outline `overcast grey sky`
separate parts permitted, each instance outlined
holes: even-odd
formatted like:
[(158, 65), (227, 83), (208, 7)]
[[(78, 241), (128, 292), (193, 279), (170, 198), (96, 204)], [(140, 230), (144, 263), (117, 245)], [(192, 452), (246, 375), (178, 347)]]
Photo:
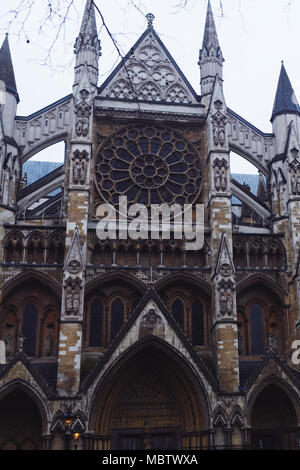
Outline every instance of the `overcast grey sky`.
[[(227, 105), (254, 125), (266, 132), (272, 132), (270, 120), (281, 64), (283, 59), (297, 97), (300, 99), (300, 0), (222, 0), (223, 11), (220, 10), (220, 0), (211, 0), (220, 43), (225, 60), (224, 67), (224, 88)], [(18, 108), (18, 115), (27, 115), (72, 92), (74, 58), (73, 47), (81, 21), (85, 0), (75, 0), (76, 9), (72, 10), (66, 26), (51, 52), (51, 63), (42, 64), (56, 33), (55, 25), (48, 24), (38, 32), (44, 12), (41, 7), (45, 1), (37, 0), (37, 7), (33, 9), (25, 25), (25, 34), (19, 35), (21, 16), (10, 25), (9, 36), (19, 94), (21, 101)], [(143, 15), (151, 11), (155, 15), (154, 26), (159, 35), (197, 93), (200, 92), (200, 76), (198, 62), (199, 51), (202, 41), (207, 4), (207, 0), (189, 0), (187, 8), (181, 9), (174, 7), (181, 0), (135, 0), (141, 11), (129, 5), (128, 0), (96, 0), (112, 33), (114, 32), (124, 55), (145, 30), (147, 23)], [(100, 18), (97, 18), (102, 49), (102, 55), (99, 62), (100, 70), (100, 85), (119, 61), (114, 46), (101, 25)], [(0, 4), (0, 40), (3, 40), (8, 23), (8, 10), (19, 4), (21, 0), (10, 0), (6, 3), (2, 0)], [(242, 170), (247, 171), (247, 164)]]

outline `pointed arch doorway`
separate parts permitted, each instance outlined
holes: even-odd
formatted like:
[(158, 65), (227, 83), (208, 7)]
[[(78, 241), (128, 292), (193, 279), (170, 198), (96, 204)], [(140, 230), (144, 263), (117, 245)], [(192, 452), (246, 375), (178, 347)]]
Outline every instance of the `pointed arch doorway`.
[(40, 410), (32, 397), (20, 388), (16, 388), (0, 399), (0, 450), (41, 450), (41, 439), (43, 432), (43, 417)]
[(293, 402), (285, 391), (279, 386), (272, 383), (265, 387), (256, 398), (253, 404), (251, 412), (251, 449), (271, 450), (294, 449), (299, 449), (300, 428), (298, 427), (297, 414)]
[(180, 357), (176, 358), (173, 352), (155, 340), (140, 349), (132, 351), (120, 360), (108, 374), (108, 378), (98, 387), (91, 413), (90, 427), (95, 432), (99, 441), (96, 448), (104, 448), (116, 450), (139, 450), (143, 449), (162, 450), (172, 450), (208, 447), (209, 443), (208, 420), (208, 401), (201, 385), (189, 365)]

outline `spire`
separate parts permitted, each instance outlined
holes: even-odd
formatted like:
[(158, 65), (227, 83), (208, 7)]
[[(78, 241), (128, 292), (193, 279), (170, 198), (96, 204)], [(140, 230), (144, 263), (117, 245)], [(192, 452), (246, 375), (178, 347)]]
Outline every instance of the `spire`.
[(93, 86), (97, 86), (98, 76), (98, 62), (101, 52), (100, 42), (98, 38), (95, 10), (94, 4), (92, 0), (87, 0), (80, 29), (79, 35), (76, 40), (74, 48), (74, 51), (76, 55), (75, 72), (75, 81), (74, 85), (78, 85), (80, 82), (85, 68), (88, 73), (89, 81)]
[(292, 86), (282, 60), (281, 69), (275, 99), (272, 113), (271, 122), (277, 115), (289, 113), (296, 114), (300, 114), (300, 108)]
[(97, 36), (97, 30), (95, 12), (95, 8), (92, 0), (87, 0), (84, 13), (80, 30), (80, 34), (84, 36), (84, 35), (89, 34), (92, 36)]
[(4, 81), (6, 86), (7, 91), (15, 95), (15, 96), (19, 103), (19, 98), (17, 90), (16, 82), (12, 60), (10, 50), (8, 38), (8, 33), (6, 36), (2, 46), (0, 50), (0, 80)]
[(204, 34), (203, 39), (203, 47), (206, 47), (207, 50), (209, 50), (213, 44), (216, 50), (220, 47), (216, 30), (214, 18), (212, 11), (211, 6), (210, 0), (208, 0), (208, 4), (206, 18)]
[(224, 61), (218, 38), (210, 1), (208, 0), (208, 4), (205, 24), (202, 48), (199, 55), (199, 61), (201, 76), (201, 93), (204, 94), (211, 93), (213, 87), (213, 83), (216, 75), (222, 80), (223, 71), (222, 70)]

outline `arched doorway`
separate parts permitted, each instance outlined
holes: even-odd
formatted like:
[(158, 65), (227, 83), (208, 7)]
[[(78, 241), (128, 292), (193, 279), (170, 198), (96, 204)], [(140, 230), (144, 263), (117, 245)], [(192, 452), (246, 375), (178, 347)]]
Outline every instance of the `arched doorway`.
[(95, 430), (96, 436), (106, 442), (106, 448), (117, 450), (131, 450), (148, 449), (163, 450), (192, 449), (207, 447), (209, 443), (208, 422), (208, 404), (205, 394), (189, 366), (183, 367), (182, 359), (173, 357), (173, 352), (169, 354), (165, 347), (156, 340), (148, 340), (146, 346), (126, 357), (122, 364), (118, 364), (107, 374), (107, 378), (98, 389), (91, 414), (90, 429)]
[(21, 390), (14, 390), (3, 398), (0, 402), (0, 450), (39, 450), (41, 447), (41, 443), (40, 439), (42, 434), (42, 418), (39, 409), (31, 397), (26, 393)]
[(297, 426), (297, 417), (293, 403), (285, 392), (281, 388), (274, 384), (270, 384), (259, 394), (254, 403), (251, 413), (251, 448), (256, 449), (270, 450), (277, 449), (299, 449), (299, 429)]

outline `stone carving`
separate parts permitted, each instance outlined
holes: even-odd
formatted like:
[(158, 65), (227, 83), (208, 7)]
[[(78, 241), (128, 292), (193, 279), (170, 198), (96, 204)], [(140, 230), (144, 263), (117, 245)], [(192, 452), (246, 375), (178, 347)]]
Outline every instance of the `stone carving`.
[(73, 279), (69, 278), (66, 282), (65, 286), (66, 290), (65, 301), (65, 310), (67, 315), (70, 316), (76, 316), (79, 314), (80, 304), (81, 281), (79, 278)]
[(190, 99), (186, 91), (181, 85), (176, 84), (169, 88), (166, 94), (166, 100), (167, 102), (186, 103), (190, 103)]
[(214, 170), (214, 175), (215, 189), (218, 191), (226, 191), (227, 187), (227, 170), (228, 166), (226, 161), (224, 158), (221, 160), (217, 158), (214, 162), (213, 166)]
[(219, 272), (222, 276), (227, 277), (231, 275), (232, 273), (232, 269), (229, 263), (222, 263), (219, 268)]
[(162, 100), (161, 93), (159, 89), (156, 85), (151, 82), (146, 82), (140, 89), (139, 94), (139, 98), (142, 100), (146, 100), (150, 97), (152, 101), (160, 101)]
[(142, 321), (142, 326), (147, 327), (145, 328), (151, 329), (153, 330), (159, 323), (160, 325), (162, 321), (160, 316), (156, 314), (155, 310), (153, 309), (151, 309), (143, 316)]
[(290, 177), (291, 185), (291, 190), (293, 195), (300, 195), (300, 167), (299, 156), (299, 152), (297, 149), (293, 148), (290, 152), (291, 157), (291, 161), (289, 164)]
[(76, 135), (79, 137), (86, 137), (89, 132), (89, 126), (90, 118), (92, 107), (89, 103), (90, 93), (87, 89), (83, 89), (79, 92), (80, 96), (80, 102), (75, 106), (76, 122)]
[(109, 96), (113, 98), (126, 99), (133, 99), (134, 95), (132, 91), (132, 87), (130, 85), (126, 80), (122, 79), (114, 83), (110, 90)]
[(222, 317), (227, 316), (232, 316), (233, 312), (233, 294), (234, 286), (233, 282), (229, 279), (228, 281), (221, 280), (218, 286), (219, 294), (219, 308), (220, 314)]
[[(118, 73), (101, 93), (102, 96), (107, 96), (112, 98), (149, 101), (165, 101), (171, 103), (196, 103), (196, 100), (185, 84), (182, 76), (158, 42), (155, 34), (150, 25), (148, 33), (142, 42), (136, 49), (131, 51), (131, 55), (126, 59), (126, 63), (120, 69)], [(151, 14), (148, 19), (153, 22)]]
[(87, 169), (88, 159), (88, 155), (86, 151), (80, 152), (76, 151), (74, 154), (73, 159), (73, 183), (77, 185), (84, 185), (86, 182)]
[(227, 120), (226, 116), (219, 111), (223, 108), (223, 103), (219, 100), (217, 100), (214, 104), (217, 111), (216, 113), (212, 115), (213, 138), (213, 143), (214, 141), (215, 146), (219, 146), (223, 147), (225, 143), (225, 127)]

